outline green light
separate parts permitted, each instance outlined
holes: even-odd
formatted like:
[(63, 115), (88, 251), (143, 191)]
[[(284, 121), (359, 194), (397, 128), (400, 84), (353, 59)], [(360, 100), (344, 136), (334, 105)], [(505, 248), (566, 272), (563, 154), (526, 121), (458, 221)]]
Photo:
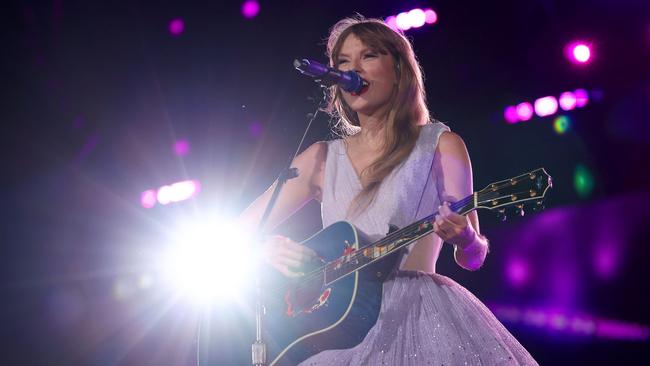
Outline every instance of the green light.
[(574, 187), (576, 191), (580, 197), (585, 198), (591, 194), (593, 190), (594, 186), (594, 181), (593, 176), (587, 167), (582, 165), (578, 165), (575, 170), (574, 175)]
[(557, 134), (564, 134), (569, 128), (571, 124), (571, 121), (569, 117), (562, 115), (560, 116), (559, 116), (554, 120), (553, 125), (554, 129)]

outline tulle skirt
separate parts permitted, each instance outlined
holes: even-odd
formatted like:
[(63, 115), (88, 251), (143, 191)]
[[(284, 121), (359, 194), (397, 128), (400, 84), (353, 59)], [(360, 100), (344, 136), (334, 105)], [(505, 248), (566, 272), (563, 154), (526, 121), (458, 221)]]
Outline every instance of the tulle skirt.
[(529, 365), (538, 365), (527, 351), (477, 298), (462, 286), (445, 276), (411, 271), (399, 271), (384, 283), (381, 310), (377, 322), (360, 344), (350, 349), (324, 351), (302, 362), (300, 366), (333, 365)]

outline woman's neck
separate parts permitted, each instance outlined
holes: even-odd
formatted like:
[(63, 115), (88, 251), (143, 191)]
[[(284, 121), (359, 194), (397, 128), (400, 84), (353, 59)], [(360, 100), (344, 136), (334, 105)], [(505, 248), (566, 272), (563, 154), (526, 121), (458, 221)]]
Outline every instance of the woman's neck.
[(357, 143), (367, 148), (376, 149), (381, 149), (385, 141), (385, 131), (387, 123), (387, 116), (378, 117), (372, 116), (358, 115), (361, 129), (358, 133), (354, 135)]

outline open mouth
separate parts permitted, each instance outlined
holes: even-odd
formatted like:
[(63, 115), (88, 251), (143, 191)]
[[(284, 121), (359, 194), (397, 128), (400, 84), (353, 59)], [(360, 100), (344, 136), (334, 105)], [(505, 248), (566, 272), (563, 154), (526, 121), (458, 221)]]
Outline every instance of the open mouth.
[(355, 96), (359, 96), (363, 94), (369, 89), (369, 85), (367, 84), (366, 83), (358, 93), (354, 92), (351, 93), (351, 95)]

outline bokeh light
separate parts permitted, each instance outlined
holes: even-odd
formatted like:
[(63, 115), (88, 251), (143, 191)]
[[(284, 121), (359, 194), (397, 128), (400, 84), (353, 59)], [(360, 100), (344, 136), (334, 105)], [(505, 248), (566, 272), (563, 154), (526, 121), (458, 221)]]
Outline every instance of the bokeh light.
[(421, 9), (417, 8), (408, 12), (408, 16), (410, 21), (410, 26), (414, 28), (418, 28), (423, 26), (426, 22), (426, 16), (423, 10)]
[(157, 195), (156, 190), (147, 190), (141, 193), (140, 201), (143, 208), (152, 208), (157, 202)]
[(592, 192), (594, 187), (594, 179), (592, 174), (588, 168), (583, 165), (578, 165), (575, 170), (574, 175), (574, 187), (576, 191), (581, 198), (585, 198), (589, 196)]
[(561, 108), (566, 111), (573, 110), (576, 106), (576, 98), (573, 92), (565, 92), (560, 95), (559, 99), (559, 103), (560, 107)]
[(241, 12), (244, 17), (248, 19), (252, 19), (256, 17), (259, 13), (260, 9), (260, 6), (258, 2), (254, 0), (248, 0), (244, 2), (243, 2), (241, 6)]
[(263, 126), (260, 122), (256, 121), (255, 121), (249, 124), (249, 133), (252, 137), (257, 138), (258, 138), (262, 135), (263, 131)]
[(592, 51), (591, 46), (584, 42), (580, 41), (575, 41), (568, 44), (565, 49), (565, 54), (568, 59), (573, 63), (578, 64), (584, 64), (588, 63), (591, 59), (592, 55)]
[(528, 280), (530, 271), (529, 266), (527, 262), (520, 258), (513, 258), (509, 260), (506, 266), (506, 276), (509, 283), (515, 287), (520, 287), (524, 285)]
[(434, 10), (430, 9), (427, 9), (424, 11), (425, 15), (425, 20), (426, 24), (433, 24), (437, 22), (438, 18), (437, 14)]
[(508, 106), (504, 111), (504, 118), (508, 123), (513, 124), (518, 122), (519, 121), (519, 117), (517, 112), (517, 108), (514, 106)]
[(187, 180), (164, 186), (158, 189), (157, 196), (158, 203), (164, 205), (189, 199), (196, 196), (200, 190), (200, 183), (195, 180)]
[(534, 110), (532, 105), (530, 103), (526, 102), (522, 102), (516, 106), (516, 110), (518, 118), (521, 121), (526, 121), (530, 119), (533, 115)]
[(571, 120), (568, 116), (562, 115), (557, 117), (556, 117), (553, 123), (553, 127), (555, 132), (560, 135), (566, 133), (569, 129), (571, 126)]
[(169, 22), (169, 24), (168, 28), (170, 33), (174, 36), (180, 36), (184, 31), (185, 27), (184, 22), (183, 20), (179, 18), (175, 18)]
[(437, 22), (438, 17), (435, 11), (431, 9), (424, 9), (416, 8), (406, 12), (402, 12), (397, 15), (392, 15), (385, 18), (385, 23), (394, 30), (399, 31), (405, 31), (414, 28), (419, 28), (427, 24), (433, 24)]
[(578, 89), (574, 91), (574, 93), (576, 100), (576, 107), (581, 108), (587, 105), (589, 101), (589, 97), (588, 92), (584, 89)]
[(396, 16), (396, 23), (398, 28), (404, 31), (405, 31), (411, 28), (410, 18), (408, 14), (409, 13), (404, 12), (400, 13)]
[(184, 139), (180, 139), (175, 142), (173, 147), (174, 153), (178, 156), (185, 156), (189, 153), (190, 149), (190, 144), (188, 140)]
[(534, 102), (534, 108), (535, 112), (539, 117), (543, 117), (551, 115), (556, 113), (558, 108), (558, 103), (556, 98), (552, 96), (543, 97), (538, 99)]

